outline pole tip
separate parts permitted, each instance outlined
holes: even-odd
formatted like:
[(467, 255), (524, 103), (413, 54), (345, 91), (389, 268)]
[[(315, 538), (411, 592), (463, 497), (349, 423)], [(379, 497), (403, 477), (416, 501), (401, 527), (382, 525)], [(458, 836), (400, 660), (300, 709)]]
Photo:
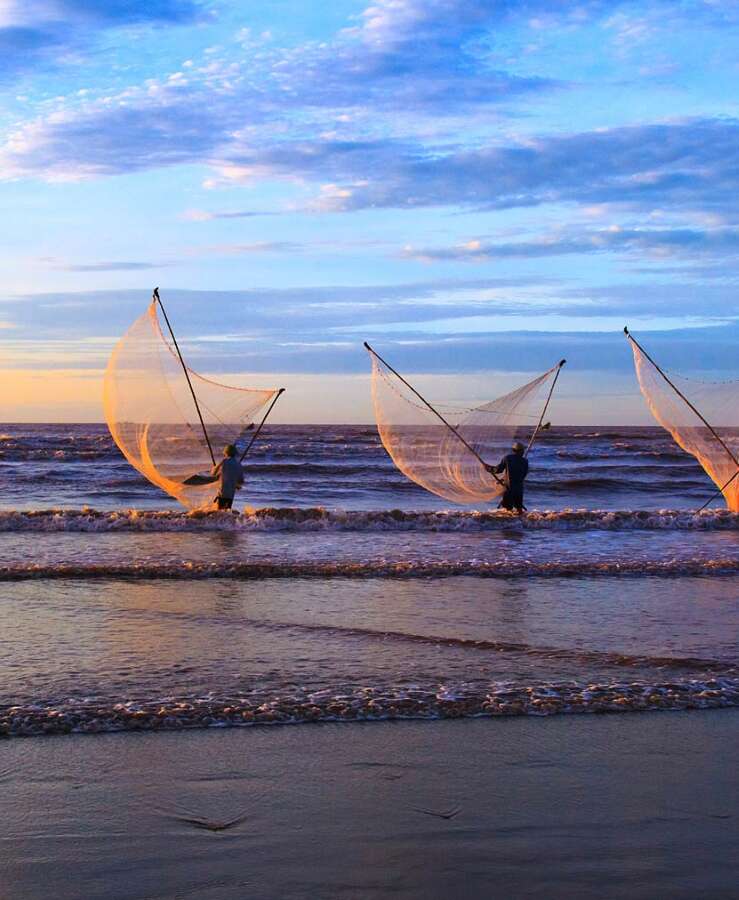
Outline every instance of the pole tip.
[(160, 288), (156, 287), (153, 290), (153, 299), (159, 300), (159, 289)]
[(367, 350), (371, 350), (371, 348), (367, 341), (365, 341), (364, 340), (363, 345)]
[(559, 367), (561, 367), (566, 364), (567, 360), (566, 359), (562, 359), (559, 363)]
[(284, 387), (280, 387), (277, 392), (277, 396), (281, 395), (286, 390)]
[(623, 330), (625, 335), (629, 336), (629, 331), (627, 325), (626, 327), (625, 325)]

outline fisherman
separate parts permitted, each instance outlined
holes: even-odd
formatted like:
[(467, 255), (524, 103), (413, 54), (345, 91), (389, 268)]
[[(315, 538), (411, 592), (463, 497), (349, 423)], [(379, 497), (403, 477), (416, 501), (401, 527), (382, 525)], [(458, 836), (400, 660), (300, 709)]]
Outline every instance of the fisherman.
[(224, 458), (212, 468), (211, 475), (219, 481), (219, 492), (215, 500), (218, 510), (231, 510), (236, 490), (240, 489), (243, 485), (244, 481), (243, 469), (240, 463), (236, 458), (237, 448), (232, 444), (228, 444), (224, 449)]
[(487, 471), (493, 474), (499, 474), (505, 471), (505, 489), (499, 506), (507, 510), (515, 510), (520, 514), (526, 509), (523, 503), (524, 482), (529, 468), (528, 461), (524, 455), (525, 449), (523, 444), (517, 441), (512, 444), (512, 452), (506, 455), (497, 466), (486, 466)]

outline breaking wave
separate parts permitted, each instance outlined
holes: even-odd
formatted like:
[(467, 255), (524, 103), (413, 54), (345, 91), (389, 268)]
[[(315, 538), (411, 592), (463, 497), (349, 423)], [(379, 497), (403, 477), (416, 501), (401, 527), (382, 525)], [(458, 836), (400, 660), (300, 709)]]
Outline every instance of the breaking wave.
[(100, 511), (90, 508), (70, 509), (14, 510), (0, 511), (0, 532), (195, 532), (199, 531), (362, 532), (481, 532), (501, 529), (578, 531), (583, 530), (632, 531), (647, 530), (720, 530), (739, 531), (739, 514), (723, 509), (705, 510), (699, 513), (688, 510), (633, 510), (614, 511), (571, 509), (552, 511), (532, 511), (520, 518), (504, 511), (462, 511), (428, 512), (393, 510), (350, 511), (314, 508), (265, 508), (241, 514), (211, 512), (145, 511), (134, 510)]
[(361, 561), (312, 561), (215, 563), (185, 560), (174, 563), (143, 563), (90, 565), (78, 564), (13, 564), (0, 566), (0, 581), (52, 580), (151, 579), (183, 580), (204, 579), (241, 579), (245, 580), (295, 578), (439, 578), (455, 576), (494, 577), (534, 576), (539, 577), (648, 576), (729, 575), (739, 573), (739, 558), (728, 557), (712, 559), (695, 557), (682, 559), (607, 561), (588, 559), (536, 563), (530, 560), (496, 560), (388, 561), (384, 559)]
[(664, 682), (616, 681), (601, 683), (548, 683), (530, 686), (492, 684), (483, 688), (466, 686), (402, 687), (357, 687), (339, 692), (335, 690), (308, 691), (297, 689), (284, 696), (255, 692), (247, 695), (176, 698), (171, 697), (142, 701), (67, 700), (63, 702), (0, 706), (0, 736), (9, 737), (130, 731), (175, 730), (325, 722), (359, 722), (391, 720), (469, 718), (534, 715), (617, 713), (621, 712), (723, 708), (739, 706), (739, 679), (730, 676), (698, 679), (678, 679)]

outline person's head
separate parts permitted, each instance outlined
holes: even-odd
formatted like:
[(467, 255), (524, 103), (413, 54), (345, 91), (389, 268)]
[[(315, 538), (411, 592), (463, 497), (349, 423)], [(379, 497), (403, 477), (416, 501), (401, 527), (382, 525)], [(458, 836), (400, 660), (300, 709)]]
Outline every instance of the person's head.
[(524, 445), (520, 442), (517, 441), (512, 444), (512, 449), (515, 453), (519, 454), (523, 453), (525, 449)]
[(228, 458), (232, 458), (236, 456), (237, 450), (236, 446), (232, 444), (227, 444), (224, 449), (224, 457)]

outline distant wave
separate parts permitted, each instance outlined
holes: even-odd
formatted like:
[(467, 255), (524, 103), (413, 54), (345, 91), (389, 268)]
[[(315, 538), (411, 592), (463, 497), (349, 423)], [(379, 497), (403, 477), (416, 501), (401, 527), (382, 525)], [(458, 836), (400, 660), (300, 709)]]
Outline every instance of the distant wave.
[(0, 706), (0, 735), (8, 737), (131, 731), (175, 730), (327, 722), (360, 722), (406, 719), (437, 719), (535, 715), (617, 713), (643, 711), (725, 708), (739, 706), (739, 678), (708, 678), (683, 680), (588, 683), (547, 683), (523, 686), (492, 684), (485, 688), (447, 685), (443, 687), (387, 687), (372, 685), (336, 692), (329, 689), (310, 693), (293, 690), (286, 696), (256, 693), (246, 696), (183, 698), (164, 697), (153, 700), (89, 701), (84, 700)]
[(118, 462), (118, 456), (113, 450), (105, 449), (92, 449), (92, 450), (72, 448), (57, 449), (49, 448), (29, 449), (12, 448), (5, 450), (0, 450), (0, 462), (39, 462), (43, 461), (60, 462), (94, 462), (104, 460), (109, 460), (114, 463)]
[(554, 453), (557, 459), (573, 460), (585, 462), (596, 460), (607, 460), (616, 465), (622, 465), (625, 458), (647, 458), (651, 460), (663, 460), (667, 463), (672, 463), (678, 471), (695, 467), (696, 463), (687, 453), (679, 450), (657, 450), (641, 447), (637, 445), (614, 444), (609, 448), (604, 448), (599, 451), (593, 447), (569, 449), (559, 449)]
[(532, 477), (529, 482), (530, 490), (545, 491), (549, 494), (562, 494), (566, 496), (576, 496), (580, 493), (591, 494), (606, 494), (611, 497), (629, 488), (644, 491), (657, 491), (674, 490), (679, 479), (680, 492), (684, 495), (691, 489), (697, 489), (703, 496), (711, 490), (705, 479), (699, 472), (692, 470), (672, 471), (672, 467), (663, 467), (658, 475), (652, 469), (657, 467), (637, 466), (630, 466), (621, 469), (599, 470), (601, 474), (588, 474), (584, 471), (573, 471), (570, 477), (538, 481)]
[(57, 580), (141, 579), (245, 579), (310, 578), (434, 578), (455, 576), (496, 577), (532, 576), (541, 577), (643, 576), (725, 575), (739, 573), (739, 557), (714, 559), (696, 558), (656, 560), (601, 561), (590, 559), (538, 563), (526, 560), (479, 561), (388, 561), (384, 560), (311, 562), (307, 561), (230, 563), (208, 563), (186, 560), (176, 563), (146, 563), (85, 565), (81, 564), (14, 564), (0, 566), (0, 581), (21, 581), (37, 579)]
[(412, 632), (336, 625), (323, 623), (283, 622), (260, 619), (240, 618), (240, 625), (259, 630), (300, 632), (329, 637), (334, 636), (375, 640), (380, 640), (384, 643), (415, 644), (452, 648), (474, 652), (492, 652), (549, 661), (567, 661), (611, 667), (689, 671), (716, 674), (721, 673), (739, 676), (739, 663), (723, 659), (713, 659), (689, 656), (672, 656), (628, 653), (605, 650), (540, 646), (521, 642), (467, 638), (447, 635), (421, 634)]
[(464, 511), (426, 512), (394, 510), (346, 511), (321, 508), (266, 508), (238, 515), (217, 512), (143, 511), (134, 510), (100, 511), (89, 508), (78, 509), (0, 510), (0, 532), (196, 532), (200, 531), (331, 532), (481, 532), (504, 529), (577, 531), (590, 530), (626, 531), (739, 530), (739, 514), (723, 509), (707, 510), (700, 513), (688, 510), (614, 511), (569, 509), (553, 511), (533, 511), (519, 518), (503, 511)]

